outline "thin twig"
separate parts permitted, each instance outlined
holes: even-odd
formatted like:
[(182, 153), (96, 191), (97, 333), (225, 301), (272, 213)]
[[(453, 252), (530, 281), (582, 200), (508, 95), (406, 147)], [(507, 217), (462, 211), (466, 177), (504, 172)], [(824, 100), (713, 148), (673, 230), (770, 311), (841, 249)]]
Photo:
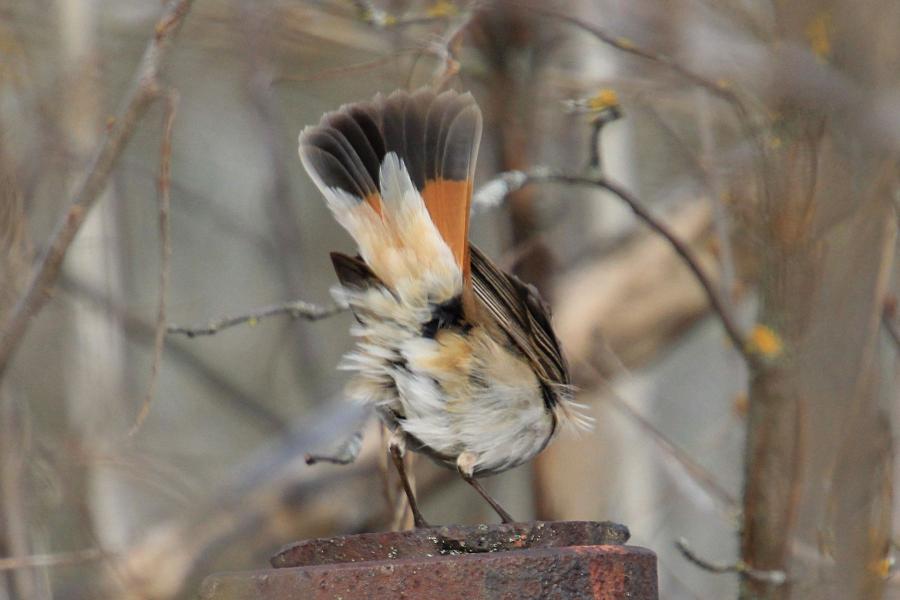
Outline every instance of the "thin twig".
[(596, 118), (591, 121), (591, 132), (589, 146), (589, 151), (588, 168), (602, 173), (602, 161), (601, 134), (605, 123), (604, 119)]
[(0, 558), (0, 571), (5, 571), (29, 568), (63, 566), (78, 564), (103, 558), (108, 554), (98, 548), (89, 548), (83, 550), (68, 552), (22, 556), (6, 557)]
[(179, 100), (178, 92), (172, 88), (165, 92), (165, 112), (163, 118), (163, 131), (161, 143), (158, 188), (159, 231), (160, 241), (160, 263), (157, 313), (155, 328), (153, 356), (149, 383), (139, 411), (128, 433), (129, 438), (134, 436), (139, 430), (147, 416), (156, 390), (166, 334), (166, 302), (170, 273), (171, 253), (170, 217), (171, 195), (171, 164), (173, 127)]
[(602, 173), (603, 169), (601, 139), (601, 135), (605, 126), (610, 123), (621, 118), (622, 114), (620, 108), (616, 105), (612, 105), (602, 110), (599, 115), (593, 118), (591, 122), (592, 127), (589, 146), (589, 160), (588, 167), (598, 173)]
[(698, 103), (697, 117), (700, 136), (700, 158), (693, 157), (700, 169), (705, 186), (709, 189), (713, 207), (713, 219), (715, 231), (720, 245), (719, 260), (721, 267), (721, 293), (727, 300), (731, 299), (737, 278), (735, 270), (734, 255), (730, 234), (731, 230), (728, 213), (723, 201), (721, 192), (723, 188), (719, 169), (713, 167), (716, 150), (716, 134), (711, 119), (710, 101), (709, 97), (697, 91), (695, 95)]
[(480, 189), (473, 199), (473, 211), (479, 207), (498, 205), (510, 194), (533, 182), (557, 182), (595, 186), (607, 190), (624, 202), (639, 219), (666, 240), (692, 272), (704, 291), (712, 308), (718, 316), (728, 336), (749, 367), (757, 366), (757, 356), (749, 351), (743, 335), (725, 303), (720, 297), (714, 285), (687, 244), (683, 242), (664, 224), (653, 216), (636, 197), (623, 187), (605, 177), (602, 171), (600, 148), (601, 135), (605, 125), (622, 116), (617, 104), (612, 104), (594, 119), (590, 140), (588, 169), (586, 174), (569, 174), (546, 167), (536, 167), (528, 172), (514, 171), (503, 173)]
[[(744, 337), (736, 322), (717, 292), (714, 285), (699, 263), (692, 251), (686, 244), (676, 237), (672, 231), (660, 221), (654, 218), (634, 195), (617, 184), (607, 180), (596, 180), (594, 184), (607, 190), (626, 203), (636, 216), (665, 239), (688, 267), (702, 287), (712, 308), (717, 314), (728, 336), (736, 348), (744, 357), (748, 364), (755, 364), (757, 359), (754, 355), (748, 352)], [(581, 183), (589, 183), (591, 179), (580, 179)], [(568, 179), (575, 182), (579, 179)]]
[[(30, 496), (33, 459), (33, 424), (28, 411), (23, 409), (23, 404), (13, 391), (7, 389), (0, 392), (0, 517), (4, 525), (0, 538), (4, 555), (14, 557), (28, 556), (34, 552), (32, 532), (29, 526), (33, 521), (33, 502)], [(32, 571), (17, 572), (11, 577), (4, 577), (12, 587), (13, 591), (25, 597), (36, 594), (42, 586), (40, 574)]]
[(566, 173), (545, 167), (536, 167), (527, 172), (515, 171), (503, 173), (480, 189), (473, 198), (473, 208), (499, 204), (507, 195), (531, 183), (561, 183), (592, 186), (607, 190), (627, 205), (638, 218), (659, 235), (665, 239), (691, 271), (703, 289), (712, 309), (718, 316), (728, 336), (738, 351), (750, 366), (756, 366), (758, 358), (748, 350), (744, 336), (725, 304), (719, 296), (711, 279), (705, 272), (691, 249), (683, 242), (664, 224), (653, 216), (634, 195), (618, 184), (600, 175)]
[(588, 33), (600, 41), (621, 51), (661, 65), (687, 81), (705, 89), (714, 95), (734, 105), (742, 114), (746, 114), (746, 109), (740, 99), (729, 89), (721, 83), (712, 81), (684, 67), (669, 56), (638, 46), (631, 40), (625, 37), (617, 36), (578, 18), (565, 13), (555, 11), (537, 5), (521, 4), (524, 9), (568, 23)]
[(739, 96), (729, 88), (728, 82), (710, 80), (688, 69), (669, 56), (640, 47), (628, 38), (614, 35), (579, 18), (532, 4), (520, 4), (510, 0), (510, 2), (527, 10), (566, 22), (593, 36), (599, 41), (621, 51), (660, 65), (688, 82), (707, 91), (715, 97), (725, 102), (733, 108), (745, 139), (754, 141), (754, 155), (757, 171), (756, 175), (764, 199), (769, 201), (771, 193), (768, 181), (763, 175), (767, 170), (768, 157), (765, 149), (752, 127), (749, 108)]
[(83, 181), (70, 201), (69, 208), (60, 220), (39, 263), (30, 279), (25, 292), (19, 299), (0, 333), (0, 379), (4, 373), (21, 342), (32, 320), (43, 308), (49, 299), (67, 251), (94, 205), (107, 185), (110, 175), (140, 121), (150, 106), (160, 95), (158, 77), (164, 59), (194, 0), (171, 0), (154, 28), (154, 32), (141, 60), (131, 89), (126, 96), (121, 109), (106, 132)]
[[(269, 237), (279, 252), (278, 268), (282, 284), (286, 293), (284, 298), (299, 298), (303, 296), (308, 280), (308, 256), (300, 250), (304, 245), (304, 235), (300, 226), (302, 219), (292, 186), (290, 155), (295, 153), (292, 141), (290, 150), (286, 148), (283, 133), (286, 127), (279, 102), (271, 81), (276, 54), (271, 37), (267, 33), (274, 14), (261, 8), (255, 3), (242, 3), (240, 10), (246, 42), (246, 92), (257, 121), (267, 166), (262, 195), (270, 233)], [(314, 344), (306, 343), (309, 336), (309, 324), (295, 320), (291, 338), (295, 350), (292, 359), (297, 384), (304, 384), (312, 397), (319, 397), (328, 393), (321, 378), (313, 376), (322, 368), (322, 359)], [(288, 336), (287, 328), (283, 333)]]
[(445, 14), (422, 14), (399, 17), (379, 7), (367, 0), (350, 0), (354, 5), (359, 18), (366, 23), (378, 29), (390, 29), (416, 25), (444, 22), (457, 16), (458, 12), (453, 10)]
[(705, 571), (722, 574), (727, 573), (735, 573), (747, 578), (777, 586), (783, 585), (787, 580), (786, 574), (780, 570), (759, 570), (751, 567), (741, 560), (731, 564), (721, 564), (713, 563), (698, 556), (690, 547), (685, 538), (679, 538), (675, 544), (680, 553), (689, 561)]
[(713, 474), (693, 459), (690, 454), (674, 442), (650, 421), (636, 410), (626, 401), (613, 392), (606, 396), (615, 407), (638, 425), (644, 432), (648, 434), (661, 449), (683, 467), (687, 474), (712, 497), (716, 498), (723, 507), (728, 510), (734, 510), (737, 506), (737, 499), (717, 481)]
[(470, 25), (474, 16), (475, 12), (469, 12), (466, 18), (458, 23), (450, 32), (441, 48), (440, 52), (435, 51), (443, 60), (443, 64), (436, 71), (432, 79), (432, 86), (437, 90), (442, 90), (448, 85), (452, 78), (459, 73), (461, 66), (458, 56), (466, 31)]
[[(166, 344), (167, 352), (175, 358), (179, 367), (195, 374), (211, 387), (213, 391), (212, 397), (238, 413), (245, 423), (258, 427), (267, 435), (277, 434), (287, 429), (287, 418), (274, 411), (235, 383), (229, 380), (219, 367), (211, 364), (192, 350), (193, 346), (179, 340), (168, 340)], [(154, 325), (130, 311), (127, 307), (113, 300), (107, 295), (83, 282), (75, 280), (63, 273), (60, 279), (60, 288), (73, 295), (73, 299), (85, 303), (94, 310), (119, 324), (130, 339), (144, 346), (152, 346), (155, 335)]]
[(365, 73), (382, 66), (388, 65), (407, 55), (423, 52), (435, 53), (433, 49), (425, 48), (411, 48), (401, 49), (387, 55), (367, 61), (339, 67), (324, 69), (308, 75), (298, 75), (284, 74), (273, 77), (271, 84), (279, 84), (283, 82), (297, 83), (319, 81), (349, 76), (358, 73)]
[(364, 429), (360, 428), (338, 446), (333, 453), (328, 454), (306, 453), (304, 459), (307, 465), (313, 465), (319, 463), (327, 463), (341, 465), (348, 465), (353, 463), (358, 457), (361, 450), (364, 439)]
[(324, 306), (298, 300), (269, 306), (253, 310), (243, 314), (215, 319), (204, 325), (184, 326), (171, 324), (167, 328), (167, 334), (181, 334), (192, 337), (216, 334), (225, 329), (246, 323), (253, 325), (264, 319), (275, 316), (286, 315), (293, 319), (303, 319), (311, 321), (323, 319), (343, 312), (346, 308), (339, 305), (332, 305)]
[(900, 352), (900, 330), (895, 320), (897, 311), (896, 306), (897, 302), (895, 298), (890, 298), (885, 304), (882, 316), (882, 322), (884, 327), (895, 347)]

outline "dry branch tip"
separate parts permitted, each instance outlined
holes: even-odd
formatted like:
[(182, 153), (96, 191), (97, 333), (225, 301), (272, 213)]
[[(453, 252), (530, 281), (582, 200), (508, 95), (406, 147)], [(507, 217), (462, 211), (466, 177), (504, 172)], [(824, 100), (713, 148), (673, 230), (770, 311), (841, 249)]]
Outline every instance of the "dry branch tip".
[(178, 334), (193, 338), (199, 336), (214, 335), (223, 330), (242, 324), (254, 326), (262, 320), (279, 315), (286, 315), (292, 319), (302, 319), (313, 321), (331, 317), (344, 311), (347, 307), (336, 304), (324, 306), (300, 300), (295, 300), (284, 303), (252, 310), (243, 314), (215, 319), (203, 325), (184, 326), (173, 324), (169, 324), (166, 329), (168, 334)]
[(729, 564), (714, 563), (699, 556), (691, 549), (686, 539), (682, 537), (675, 541), (675, 545), (684, 558), (703, 570), (716, 574), (735, 573), (743, 577), (775, 586), (781, 586), (787, 582), (787, 575), (782, 570), (758, 570), (751, 567), (742, 561)]

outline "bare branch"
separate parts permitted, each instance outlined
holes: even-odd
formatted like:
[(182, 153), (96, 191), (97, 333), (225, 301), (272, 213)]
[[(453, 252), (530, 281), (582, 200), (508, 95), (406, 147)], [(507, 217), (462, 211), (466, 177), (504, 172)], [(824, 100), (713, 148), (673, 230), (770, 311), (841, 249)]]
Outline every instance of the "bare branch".
[(900, 330), (894, 320), (884, 316), (884, 326), (890, 337), (890, 338), (897, 349), (900, 350)]
[(595, 117), (591, 120), (591, 132), (589, 150), (589, 160), (588, 167), (596, 172), (602, 172), (603, 168), (602, 158), (601, 137), (602, 132), (605, 126), (610, 123), (621, 118), (622, 114), (618, 105), (613, 105), (604, 109)]
[(889, 298), (885, 303), (882, 316), (882, 322), (884, 327), (896, 349), (900, 351), (900, 328), (897, 324), (895, 319), (897, 310), (896, 307), (897, 302), (896, 298)]
[(293, 319), (303, 319), (313, 321), (323, 319), (343, 312), (347, 308), (336, 304), (325, 306), (314, 304), (300, 300), (273, 305), (253, 310), (243, 314), (215, 319), (204, 325), (184, 326), (171, 324), (167, 328), (167, 334), (182, 334), (192, 338), (197, 336), (214, 335), (225, 329), (246, 323), (252, 326), (264, 319), (275, 316), (286, 315)]
[(725, 304), (721, 299), (711, 279), (705, 272), (691, 249), (683, 242), (664, 224), (653, 216), (636, 197), (623, 187), (601, 175), (581, 174), (572, 174), (559, 171), (540, 165), (528, 171), (512, 171), (501, 174), (478, 190), (473, 199), (473, 209), (499, 205), (507, 195), (531, 183), (560, 183), (598, 187), (609, 192), (626, 204), (641, 221), (666, 240), (691, 271), (703, 289), (713, 310), (717, 314), (728, 336), (749, 366), (755, 366), (759, 359), (748, 350), (744, 336)]
[(149, 412), (150, 407), (157, 385), (166, 332), (166, 299), (170, 274), (171, 250), (170, 221), (171, 191), (171, 170), (172, 136), (179, 98), (178, 91), (171, 89), (165, 92), (166, 108), (163, 119), (163, 131), (161, 144), (158, 186), (159, 230), (160, 242), (160, 263), (157, 316), (155, 327), (153, 356), (149, 383), (139, 411), (128, 433), (129, 438), (134, 436), (139, 430)]
[(67, 566), (101, 559), (108, 556), (105, 552), (98, 548), (88, 548), (82, 550), (67, 552), (24, 556), (4, 557), (0, 558), (0, 571), (5, 571), (41, 567)]
[(446, 41), (439, 49), (435, 48), (433, 52), (443, 59), (443, 64), (437, 69), (433, 78), (432, 84), (435, 89), (440, 90), (444, 89), (449, 83), (451, 79), (459, 73), (461, 66), (458, 56), (467, 28), (469, 27), (475, 14), (474, 12), (468, 12), (466, 18), (454, 26), (446, 37)]
[(568, 23), (586, 32), (605, 44), (624, 52), (658, 64), (669, 70), (685, 80), (706, 90), (712, 94), (732, 104), (742, 115), (746, 117), (746, 109), (740, 99), (724, 84), (712, 81), (686, 68), (670, 57), (638, 46), (631, 40), (625, 37), (615, 35), (578, 18), (564, 13), (530, 4), (520, 4), (524, 9)]
[(713, 497), (726, 509), (733, 510), (737, 505), (737, 499), (717, 481), (713, 474), (691, 457), (689, 453), (674, 442), (650, 421), (636, 410), (626, 401), (613, 392), (606, 395), (613, 405), (633, 421), (668, 455), (684, 468), (685, 472), (708, 494)]
[(472, 214), (478, 214), (484, 212), (500, 205), (505, 201), (506, 197), (533, 181), (541, 181), (551, 173), (551, 169), (544, 167), (534, 167), (528, 172), (515, 170), (501, 173), (480, 187), (474, 194), (472, 200)]
[(569, 114), (593, 114), (590, 121), (591, 127), (591, 133), (588, 146), (588, 162), (587, 169), (597, 173), (603, 173), (601, 139), (604, 127), (608, 124), (621, 118), (622, 113), (617, 94), (612, 88), (604, 88), (590, 98), (569, 99), (562, 102)]
[(711, 562), (698, 556), (690, 547), (685, 538), (679, 538), (675, 543), (676, 547), (683, 556), (689, 561), (700, 568), (708, 572), (721, 574), (728, 573), (734, 573), (753, 580), (777, 586), (783, 585), (787, 580), (787, 576), (783, 571), (777, 570), (766, 571), (754, 569), (742, 561), (730, 564), (720, 564)]
[(31, 321), (42, 309), (49, 299), (67, 251), (90, 211), (105, 188), (112, 171), (140, 121), (150, 106), (160, 95), (158, 79), (163, 60), (194, 0), (170, 0), (154, 28), (154, 32), (141, 60), (131, 89), (126, 96), (120, 110), (108, 129), (82, 183), (72, 198), (68, 209), (58, 223), (47, 247), (26, 288), (0, 332), (0, 378), (4, 374)]
[(657, 64), (668, 70), (691, 84), (703, 89), (732, 107), (746, 139), (756, 141), (753, 145), (755, 162), (757, 171), (756, 176), (763, 196), (768, 199), (770, 194), (769, 183), (763, 175), (766, 171), (767, 155), (764, 147), (759, 143), (758, 136), (751, 125), (751, 112), (745, 103), (729, 86), (728, 81), (713, 81), (685, 67), (669, 56), (638, 46), (631, 40), (625, 37), (618, 36), (571, 15), (541, 7), (527, 4), (519, 4), (513, 0), (508, 0), (513, 4), (530, 11), (566, 22), (586, 32), (601, 42), (621, 51)]
[(304, 455), (304, 459), (307, 465), (313, 465), (317, 463), (328, 463), (342, 465), (348, 465), (353, 463), (357, 458), (361, 450), (364, 437), (364, 430), (361, 429), (356, 431), (348, 438), (342, 442), (332, 454), (322, 454), (308, 453)]
[(452, 19), (460, 13), (459, 8), (449, 4), (444, 10), (428, 10), (423, 13), (410, 15), (398, 16), (378, 7), (372, 2), (368, 0), (350, 0), (354, 5), (359, 18), (368, 24), (378, 29), (386, 29), (443, 22)]
[[(258, 427), (267, 435), (276, 434), (287, 429), (286, 419), (262, 403), (252, 394), (245, 391), (193, 351), (188, 343), (173, 339), (166, 342), (167, 352), (174, 356), (179, 367), (188, 369), (210, 385), (214, 391), (213, 398), (240, 414), (245, 423)], [(93, 309), (115, 319), (123, 328), (126, 335), (137, 343), (147, 346), (153, 345), (155, 334), (155, 326), (135, 314), (100, 291), (83, 282), (75, 280), (63, 273), (60, 279), (60, 287), (73, 295), (74, 299), (84, 302)]]
[(333, 68), (323, 69), (308, 75), (281, 74), (273, 77), (271, 83), (275, 85), (283, 82), (302, 83), (326, 80), (350, 76), (360, 73), (368, 73), (373, 69), (392, 64), (407, 55), (413, 55), (424, 52), (435, 53), (434, 49), (425, 46), (424, 48), (407, 48), (398, 50), (390, 54), (367, 61)]

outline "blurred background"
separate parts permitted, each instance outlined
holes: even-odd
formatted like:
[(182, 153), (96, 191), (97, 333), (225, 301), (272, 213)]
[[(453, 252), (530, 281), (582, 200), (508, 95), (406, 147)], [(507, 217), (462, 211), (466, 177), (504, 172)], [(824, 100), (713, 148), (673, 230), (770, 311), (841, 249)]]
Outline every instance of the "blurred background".
[[(548, 301), (582, 401), (597, 421), (592, 433), (565, 433), (533, 463), (485, 481), (496, 498), (519, 519), (615, 520), (631, 527), (632, 542), (658, 552), (661, 598), (900, 598), (893, 567), (893, 456), (898, 342), (894, 305), (900, 123), (900, 5), (886, 0), (637, 0), (502, 1), (176, 0), (169, 11), (153, 0), (4, 0), (0, 7), (0, 322), (5, 322), (0, 409), (0, 599), (193, 598), (203, 576), (215, 570), (262, 568), (279, 546), (298, 539), (409, 526), (393, 475), (385, 468), (383, 431), (341, 396), (346, 375), (334, 368), (351, 343), (346, 312), (313, 321), (285, 316), (251, 320), (209, 336), (164, 335), (165, 324), (196, 325), (294, 299), (330, 307), (330, 250), (353, 251), (296, 159), (296, 134), (327, 110), (383, 92), (432, 85), (472, 91), (486, 116), (476, 182), (482, 186), (503, 171), (540, 168), (607, 176), (626, 188), (693, 253), (724, 308), (717, 314), (686, 263), (616, 197), (595, 186), (535, 183), (475, 212), (471, 237), (498, 262), (541, 289)], [(111, 166), (34, 319), (23, 319), (22, 295), (88, 173), (97, 171), (96, 152), (125, 132), (131, 139)], [(437, 524), (494, 521), (490, 508), (451, 472), (418, 458), (413, 469), (425, 516)], [(332, 452), (361, 425), (366, 435), (360, 458), (351, 466), (305, 465), (304, 452)], [(126, 119), (147, 44), (161, 67), (137, 119)], [(624, 116), (602, 129), (600, 166), (589, 167), (594, 121), (615, 103)], [(689, 561), (674, 543), (681, 537), (701, 557), (737, 572), (714, 574)], [(723, 313), (744, 337), (737, 347), (722, 328)], [(8, 335), (16, 318), (25, 324), (20, 335)]]

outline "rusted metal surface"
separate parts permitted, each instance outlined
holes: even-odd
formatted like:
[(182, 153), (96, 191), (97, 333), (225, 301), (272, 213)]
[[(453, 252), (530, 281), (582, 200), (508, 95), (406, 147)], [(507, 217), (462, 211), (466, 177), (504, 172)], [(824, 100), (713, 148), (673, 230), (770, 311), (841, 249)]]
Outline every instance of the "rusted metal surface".
[(277, 568), (366, 561), (388, 560), (530, 549), (573, 546), (621, 545), (626, 543), (630, 535), (625, 526), (609, 522), (567, 521), (563, 522), (534, 522), (492, 525), (462, 526), (447, 526), (407, 531), (373, 533), (303, 541), (287, 547), (274, 556), (271, 561), (272, 566)]
[(215, 574), (205, 580), (200, 597), (204, 600), (312, 600), (405, 598), (421, 600), (459, 598), (475, 600), (487, 599), (630, 600), (658, 600), (655, 555), (648, 550), (624, 545), (628, 538), (627, 527), (610, 523), (578, 522), (537, 522), (500, 525), (456, 526), (401, 532), (377, 533), (304, 541), (282, 550), (271, 561), (276, 568), (251, 572)]

